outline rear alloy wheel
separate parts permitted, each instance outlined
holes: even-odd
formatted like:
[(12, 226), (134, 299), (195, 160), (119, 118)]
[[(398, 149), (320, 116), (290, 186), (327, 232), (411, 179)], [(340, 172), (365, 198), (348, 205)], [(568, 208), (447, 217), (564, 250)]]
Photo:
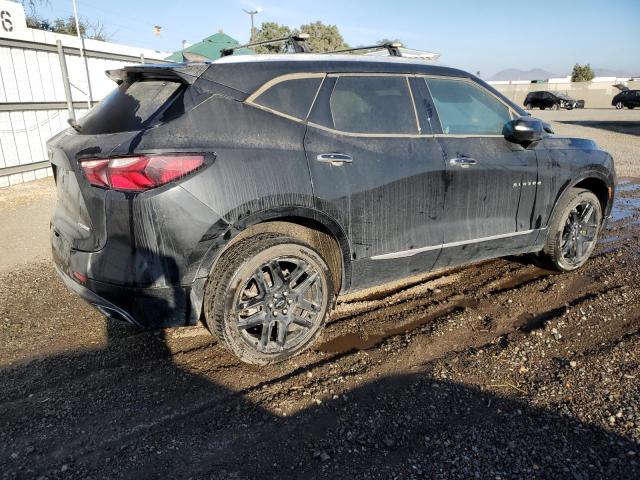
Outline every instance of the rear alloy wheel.
[(266, 234), (242, 241), (230, 248), (224, 255), (210, 279), (205, 296), (205, 314), (208, 327), (228, 349), (244, 362), (263, 365), (283, 361), (299, 353), (309, 347), (321, 332), (334, 299), (332, 275), (326, 262), (316, 251), (295, 239), (274, 234)]
[(599, 200), (591, 191), (583, 189), (572, 189), (567, 195), (557, 206), (549, 229), (547, 243), (543, 251), (554, 268), (564, 272), (574, 270), (580, 267), (588, 260), (596, 245), (598, 235), (602, 221), (602, 210)]
[(624, 108), (624, 104), (620, 101), (616, 103), (615, 106), (616, 109), (622, 109)]
[(525, 106), (525, 107), (527, 110), (531, 110), (533, 108), (531, 103), (527, 103)]

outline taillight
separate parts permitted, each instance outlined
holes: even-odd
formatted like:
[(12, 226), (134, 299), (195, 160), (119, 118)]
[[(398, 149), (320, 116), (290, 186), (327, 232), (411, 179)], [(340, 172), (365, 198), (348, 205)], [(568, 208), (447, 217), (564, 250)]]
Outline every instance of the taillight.
[(97, 159), (85, 160), (80, 163), (82, 169), (89, 183), (95, 186), (128, 191), (142, 191), (157, 187), (184, 176), (200, 167), (204, 164), (204, 157), (200, 155), (143, 155), (132, 157), (125, 157), (109, 159)]

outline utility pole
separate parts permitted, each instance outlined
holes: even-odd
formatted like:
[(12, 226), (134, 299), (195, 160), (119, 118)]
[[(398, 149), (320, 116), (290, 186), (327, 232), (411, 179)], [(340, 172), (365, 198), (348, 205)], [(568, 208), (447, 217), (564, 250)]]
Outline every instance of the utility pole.
[(254, 40), (255, 34), (254, 20), (254, 16), (261, 12), (261, 8), (257, 8), (254, 10), (247, 10), (243, 9), (243, 11), (249, 15), (250, 15), (251, 19), (251, 30), (249, 43), (250, 43)]
[(84, 38), (80, 30), (79, 20), (77, 12), (76, 0), (72, 0), (72, 2), (74, 13), (77, 35), (80, 40), (80, 55), (81, 59), (84, 63), (87, 81), (88, 91), (88, 97), (87, 102), (89, 110), (92, 108), (93, 100), (91, 84), (89, 70), (88, 65), (88, 61), (84, 52), (85, 48)]

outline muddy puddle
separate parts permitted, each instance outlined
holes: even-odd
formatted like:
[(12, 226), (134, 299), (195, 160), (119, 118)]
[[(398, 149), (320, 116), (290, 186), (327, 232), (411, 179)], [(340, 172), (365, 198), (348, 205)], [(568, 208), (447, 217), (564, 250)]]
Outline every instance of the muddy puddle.
[(622, 220), (633, 216), (640, 211), (640, 182), (636, 179), (621, 179), (616, 188), (616, 199), (611, 214), (611, 220), (614, 221)]
[(380, 332), (362, 336), (361, 334), (352, 332), (338, 336), (318, 346), (316, 350), (326, 353), (342, 353), (357, 350), (367, 350), (375, 347), (387, 339), (394, 336), (412, 331), (427, 324), (453, 313), (478, 306), (479, 302), (473, 299), (462, 297), (450, 301), (440, 306), (433, 311), (426, 315), (421, 316), (407, 323), (391, 327)]

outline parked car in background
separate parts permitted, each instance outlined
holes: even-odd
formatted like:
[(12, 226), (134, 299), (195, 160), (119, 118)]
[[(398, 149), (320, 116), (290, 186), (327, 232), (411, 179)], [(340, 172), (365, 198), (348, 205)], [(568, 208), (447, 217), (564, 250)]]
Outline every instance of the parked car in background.
[(53, 259), (65, 284), (109, 317), (136, 325), (155, 328), (204, 323), (225, 347), (246, 363), (265, 364), (282, 361), (308, 348), (319, 336), (339, 295), (430, 271), (502, 256), (531, 253), (563, 273), (583, 266), (594, 249), (603, 220), (611, 212), (615, 183), (614, 159), (590, 140), (552, 136), (551, 129), (472, 74), (410, 58), (293, 54), (226, 57), (214, 62), (131, 66), (109, 73), (119, 86), (77, 124), (49, 140), (47, 144), (59, 196), (51, 224)]
[(538, 108), (542, 110), (549, 108), (555, 110), (562, 108), (570, 110), (574, 108), (584, 108), (584, 100), (576, 100), (566, 94), (558, 92), (537, 91), (535, 92), (530, 92), (525, 99), (524, 104), (525, 108), (529, 110), (533, 108)]
[(624, 90), (619, 93), (613, 97), (612, 101), (612, 105), (617, 109), (627, 108), (632, 109), (636, 107), (640, 107), (640, 90)]

